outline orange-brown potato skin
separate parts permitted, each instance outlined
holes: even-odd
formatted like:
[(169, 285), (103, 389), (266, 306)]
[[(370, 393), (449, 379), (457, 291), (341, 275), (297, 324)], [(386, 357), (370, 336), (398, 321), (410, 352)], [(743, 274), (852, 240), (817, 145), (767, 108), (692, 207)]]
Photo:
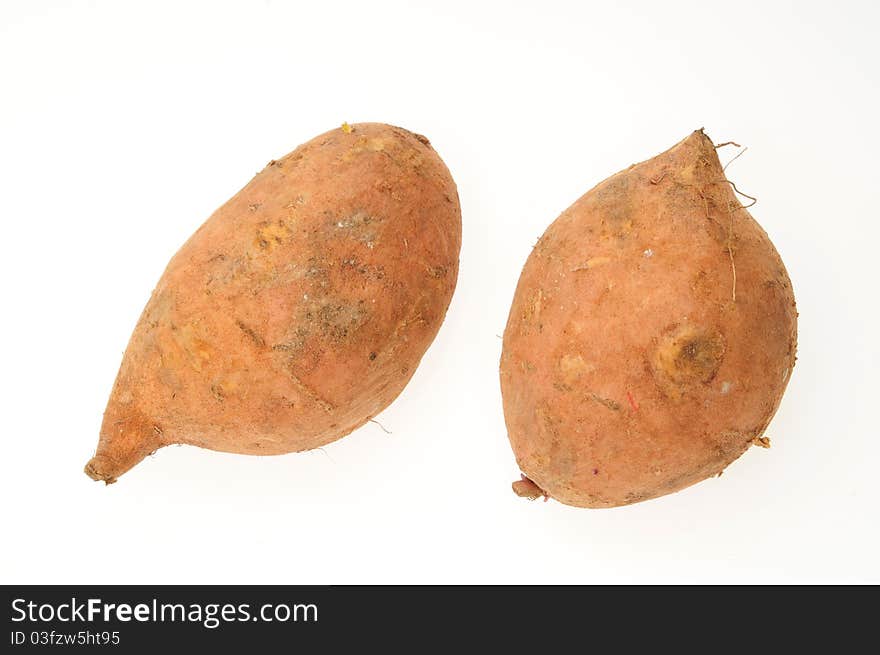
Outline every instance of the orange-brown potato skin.
[(599, 508), (625, 505), (671, 493), (717, 474), (759, 439), (776, 411), (795, 361), (797, 316), (791, 283), (771, 240), (738, 201), (721, 168), (713, 142), (699, 130), (667, 152), (612, 176), (581, 197), (549, 227), (532, 251), (521, 274), (504, 335), (500, 374), (508, 436), (521, 470), (543, 494), (573, 506)]
[(161, 445), (180, 443), (235, 453), (265, 455), (312, 449), (345, 436), (385, 408), (404, 388), (442, 323), (456, 284), (461, 236), (461, 216), (456, 187), (444, 163), (424, 137), (393, 126), (369, 123), (341, 127), (319, 136), (282, 158), (269, 163), (251, 182), (212, 215), (172, 258), (145, 308), (128, 345), (104, 417), (97, 453), (85, 468), (91, 478), (111, 482)]

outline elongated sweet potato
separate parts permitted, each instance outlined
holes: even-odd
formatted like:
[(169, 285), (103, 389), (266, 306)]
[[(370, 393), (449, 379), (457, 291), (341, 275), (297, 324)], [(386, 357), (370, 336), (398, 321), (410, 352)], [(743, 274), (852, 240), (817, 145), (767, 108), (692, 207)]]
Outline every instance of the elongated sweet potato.
[(172, 258), (139, 320), (126, 351), (105, 414), (96, 455), (86, 466), (88, 476), (111, 483), (152, 451), (174, 442), (244, 454), (278, 454), (315, 448), (346, 435), (385, 408), (404, 388), (440, 327), (456, 284), (461, 234), (460, 211), (456, 187), (446, 167), (425, 138), (396, 127), (375, 123), (350, 125), (327, 132), (268, 165), (252, 181), (212, 215)]
[(514, 492), (529, 497), (545, 495), (574, 506), (605, 507), (624, 505), (670, 493), (717, 474), (753, 444), (769, 445), (762, 435), (779, 404), (796, 359), (796, 308), (789, 277), (770, 239), (738, 201), (708, 137), (700, 130), (663, 154), (612, 176), (581, 197), (548, 228), (525, 263), (504, 334), (500, 374), (508, 436), (525, 479), (514, 482)]

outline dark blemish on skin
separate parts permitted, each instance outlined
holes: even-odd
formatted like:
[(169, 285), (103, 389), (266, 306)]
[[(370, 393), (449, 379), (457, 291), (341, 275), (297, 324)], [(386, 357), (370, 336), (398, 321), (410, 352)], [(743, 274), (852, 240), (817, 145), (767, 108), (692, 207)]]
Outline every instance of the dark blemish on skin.
[(310, 331), (306, 328), (302, 327), (298, 327), (295, 331), (296, 338), (280, 343), (272, 345), (271, 349), (276, 352), (296, 352), (301, 350), (304, 348), (306, 339), (310, 336)]
[(725, 345), (723, 337), (717, 329), (706, 329), (693, 326), (683, 326), (675, 329), (660, 340), (652, 358), (654, 373), (666, 393), (678, 396), (685, 391), (685, 387), (697, 383), (707, 384), (713, 380), (723, 360), (725, 352)]
[(684, 345), (681, 352), (684, 359), (690, 360), (694, 360), (699, 352), (699, 345), (697, 341), (690, 341)]
[(705, 382), (709, 382), (714, 376), (723, 353), (723, 346), (718, 338), (711, 336), (701, 336), (686, 340), (682, 345), (675, 363), (676, 367), (687, 370), (699, 375)]
[(629, 504), (639, 502), (646, 499), (648, 495), (644, 492), (630, 492), (625, 495), (624, 500)]
[(317, 318), (320, 322), (322, 333), (330, 335), (336, 339), (344, 339), (348, 337), (351, 331), (358, 329), (366, 318), (367, 314), (364, 301), (359, 301), (357, 306), (343, 305), (324, 305), (317, 311)]
[(220, 402), (224, 401), (225, 396), (221, 388), (217, 385), (211, 385), (210, 390), (215, 399)]
[(242, 332), (246, 335), (260, 348), (265, 348), (266, 344), (264, 339), (251, 328), (244, 323), (240, 320), (236, 320), (236, 324)]
[(369, 357), (370, 361), (374, 361), (376, 359), (377, 355), (375, 352), (370, 352)]
[(430, 146), (430, 141), (424, 136), (420, 134), (414, 133), (413, 134), (413, 135), (418, 141), (427, 146)]
[(601, 397), (594, 393), (590, 393), (588, 398), (602, 405), (611, 410), (616, 411), (620, 411), (620, 404), (613, 400)]
[(592, 470), (593, 475), (598, 475), (600, 469), (594, 468)]

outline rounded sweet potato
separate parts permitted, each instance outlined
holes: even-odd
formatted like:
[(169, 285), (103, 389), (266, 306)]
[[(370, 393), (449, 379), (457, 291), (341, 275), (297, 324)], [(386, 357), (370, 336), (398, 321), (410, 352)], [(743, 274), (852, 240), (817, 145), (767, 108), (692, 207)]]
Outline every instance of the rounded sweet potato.
[(444, 163), (424, 137), (390, 125), (366, 123), (331, 130), (271, 163), (204, 223), (172, 259), (152, 295), (132, 335), (106, 409), (96, 456), (85, 466), (88, 476), (110, 483), (160, 446), (181, 443), (229, 452), (267, 455), (312, 449), (345, 436), (386, 407), (404, 388), (440, 327), (456, 284), (461, 236), (460, 211), (456, 187)]
[(700, 130), (663, 154), (612, 176), (581, 197), (548, 228), (529, 257), (520, 277), (504, 335), (500, 374), (508, 436), (525, 479), (514, 482), (514, 492), (526, 497), (548, 496), (570, 505), (595, 508), (624, 505), (670, 493), (717, 474), (753, 444), (768, 446), (762, 435), (778, 407), (796, 358), (796, 308), (789, 277), (770, 239), (739, 202), (721, 168), (713, 142)]

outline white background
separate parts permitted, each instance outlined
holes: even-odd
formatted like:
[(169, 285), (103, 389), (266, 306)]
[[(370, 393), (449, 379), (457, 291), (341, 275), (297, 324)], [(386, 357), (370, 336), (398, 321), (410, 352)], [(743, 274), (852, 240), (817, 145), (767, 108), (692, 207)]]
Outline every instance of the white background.
[[(877, 162), (880, 64), (874, 2), (433, 2), (45, 2), (4, 0), (0, 6), (0, 188), (2, 196), (2, 473), (0, 477), (0, 583), (880, 582), (877, 293), (880, 203)], [(379, 419), (392, 435), (371, 424), (322, 451), (268, 458), (227, 455), (186, 447), (165, 448), (107, 488), (81, 473), (95, 446), (101, 417), (127, 338), (168, 259), (203, 220), (270, 160), (343, 121), (396, 123), (428, 136), (458, 181), (464, 226), (459, 285), (442, 330), (405, 392)], [(701, 125), (716, 142), (734, 140), (750, 148), (727, 171), (741, 189), (760, 198), (752, 212), (774, 241), (792, 275), (800, 313), (800, 360), (770, 431), (772, 450), (752, 449), (718, 478), (665, 498), (625, 508), (593, 511), (515, 498), (509, 486), (519, 473), (506, 439), (497, 373), (502, 333), (519, 271), (536, 238), (563, 209), (602, 178), (665, 149)]]

